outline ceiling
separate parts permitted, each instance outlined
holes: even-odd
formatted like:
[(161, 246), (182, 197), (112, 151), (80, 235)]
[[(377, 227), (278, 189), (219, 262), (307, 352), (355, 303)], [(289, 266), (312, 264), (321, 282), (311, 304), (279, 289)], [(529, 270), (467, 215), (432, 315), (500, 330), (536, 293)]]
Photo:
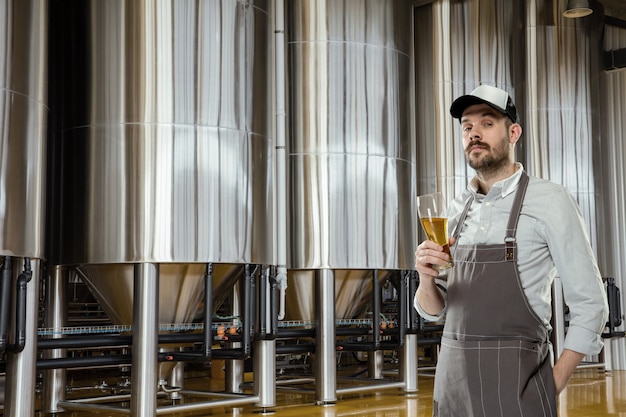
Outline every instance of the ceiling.
[(626, 0), (602, 0), (600, 1), (603, 5), (605, 10), (605, 15), (608, 16), (626, 21)]

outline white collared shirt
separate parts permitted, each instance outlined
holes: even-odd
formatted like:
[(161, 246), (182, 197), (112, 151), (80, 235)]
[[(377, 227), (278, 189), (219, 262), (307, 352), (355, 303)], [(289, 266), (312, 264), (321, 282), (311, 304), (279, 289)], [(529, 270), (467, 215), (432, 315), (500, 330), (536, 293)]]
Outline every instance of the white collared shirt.
[[(531, 176), (524, 200), (517, 229), (518, 267), (521, 283), (531, 308), (549, 328), (552, 313), (551, 296), (551, 286), (557, 272), (562, 281), (565, 302), (569, 308), (570, 320), (563, 348), (585, 354), (597, 354), (602, 348), (601, 334), (607, 322), (608, 308), (604, 287), (583, 219), (576, 202), (568, 191), (562, 186), (552, 182)], [(449, 233), (453, 233), (467, 201), (471, 195), (475, 197), (459, 236), (458, 244), (466, 245), (503, 243), (511, 208), (523, 168), (518, 162), (518, 170), (510, 177), (495, 183), (486, 196), (478, 192), (477, 179), (473, 178), (466, 190), (450, 204), (448, 209)], [(434, 321), (441, 320), (445, 315), (445, 308), (436, 316), (429, 315), (422, 310), (415, 297), (415, 307), (425, 319)]]

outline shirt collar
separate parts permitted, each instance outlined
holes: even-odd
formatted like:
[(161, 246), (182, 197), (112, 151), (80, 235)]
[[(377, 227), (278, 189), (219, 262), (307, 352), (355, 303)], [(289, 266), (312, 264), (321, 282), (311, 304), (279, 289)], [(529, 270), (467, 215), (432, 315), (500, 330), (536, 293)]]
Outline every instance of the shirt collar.
[[(507, 178), (494, 183), (489, 193), (490, 194), (499, 193), (502, 199), (516, 190), (522, 174), (524, 168), (522, 164), (518, 162), (515, 163), (517, 169), (511, 176)], [(478, 194), (478, 179), (475, 175), (472, 179), (468, 185), (468, 189), (476, 198)]]

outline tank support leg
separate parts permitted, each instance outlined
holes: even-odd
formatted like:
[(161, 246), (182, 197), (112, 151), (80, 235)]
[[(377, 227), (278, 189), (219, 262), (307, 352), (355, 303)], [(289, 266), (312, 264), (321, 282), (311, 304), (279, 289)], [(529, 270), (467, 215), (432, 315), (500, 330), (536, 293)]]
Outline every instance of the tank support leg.
[(135, 265), (134, 274), (133, 319), (131, 386), (131, 417), (155, 416), (157, 407), (158, 349), (158, 330), (159, 268), (158, 264), (142, 263)]
[[(68, 277), (69, 270), (60, 266), (55, 266), (49, 272), (48, 285), (46, 286), (47, 294), (46, 292), (44, 315), (45, 327), (52, 329), (61, 329), (66, 325), (67, 305), (65, 293)], [(65, 410), (58, 407), (57, 402), (66, 400), (66, 369), (63, 368), (44, 370), (43, 373), (42, 411), (52, 413), (57, 413)], [(44, 352), (46, 358), (51, 359), (64, 358), (66, 355), (66, 349), (51, 349)], [(63, 336), (59, 332), (55, 332), (50, 338), (60, 338)]]
[(329, 269), (316, 270), (315, 281), (315, 287), (316, 291), (315, 298), (315, 309), (317, 321), (316, 332), (316, 403), (320, 405), (334, 404), (337, 400), (336, 391), (336, 365), (335, 342), (335, 291), (334, 272)]

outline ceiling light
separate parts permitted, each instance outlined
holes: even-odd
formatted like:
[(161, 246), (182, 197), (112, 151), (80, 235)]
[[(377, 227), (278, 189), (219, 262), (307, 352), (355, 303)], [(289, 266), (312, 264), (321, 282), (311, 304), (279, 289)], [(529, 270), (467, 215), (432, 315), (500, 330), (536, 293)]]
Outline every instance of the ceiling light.
[(584, 17), (590, 15), (593, 11), (589, 6), (589, 2), (586, 0), (568, 0), (567, 3), (566, 9), (563, 14), (564, 17), (569, 18), (577, 18)]

